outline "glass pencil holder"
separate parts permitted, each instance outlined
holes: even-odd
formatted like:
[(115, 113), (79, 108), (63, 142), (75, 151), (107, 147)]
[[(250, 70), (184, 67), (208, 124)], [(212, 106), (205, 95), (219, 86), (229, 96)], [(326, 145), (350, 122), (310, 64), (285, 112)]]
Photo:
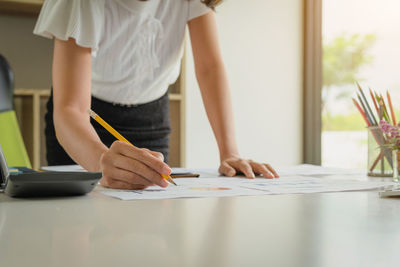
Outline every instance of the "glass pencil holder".
[(400, 181), (399, 177), (400, 157), (400, 150), (398, 149), (396, 149), (392, 151), (393, 159), (393, 180), (394, 182), (398, 182)]
[(383, 146), (385, 143), (385, 139), (381, 130), (378, 126), (370, 126), (372, 127), (367, 127), (368, 129), (368, 176), (377, 177), (394, 177), (394, 171), (395, 163), (393, 159), (393, 154), (391, 149)]

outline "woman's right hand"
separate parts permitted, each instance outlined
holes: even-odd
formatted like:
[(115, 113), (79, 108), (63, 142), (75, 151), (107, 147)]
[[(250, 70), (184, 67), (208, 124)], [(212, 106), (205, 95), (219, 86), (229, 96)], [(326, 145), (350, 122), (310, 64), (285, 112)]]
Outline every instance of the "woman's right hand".
[(157, 185), (164, 188), (168, 186), (168, 182), (160, 174), (170, 175), (172, 171), (170, 167), (165, 163), (163, 162), (164, 156), (160, 153), (144, 149), (138, 148), (124, 142), (119, 141), (115, 141), (107, 151), (103, 153), (100, 159), (100, 165), (103, 176), (100, 181), (100, 184), (106, 187), (118, 189), (141, 190), (153, 185)]

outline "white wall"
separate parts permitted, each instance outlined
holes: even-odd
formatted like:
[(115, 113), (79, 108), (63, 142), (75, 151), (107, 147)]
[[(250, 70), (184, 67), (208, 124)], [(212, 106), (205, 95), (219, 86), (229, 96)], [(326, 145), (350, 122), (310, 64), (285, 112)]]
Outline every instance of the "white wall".
[[(280, 165), (299, 164), (302, 159), (302, 86), (303, 24), (303, 8), (301, 0), (255, 0), (247, 1), (227, 0), (217, 9), (217, 17), (222, 51), (230, 81), (233, 100), (236, 129), (240, 152), (243, 157)], [(187, 59), (187, 167), (217, 167), (219, 162), (217, 146), (203, 108), (197, 83), (194, 75), (192, 54), (189, 46)]]

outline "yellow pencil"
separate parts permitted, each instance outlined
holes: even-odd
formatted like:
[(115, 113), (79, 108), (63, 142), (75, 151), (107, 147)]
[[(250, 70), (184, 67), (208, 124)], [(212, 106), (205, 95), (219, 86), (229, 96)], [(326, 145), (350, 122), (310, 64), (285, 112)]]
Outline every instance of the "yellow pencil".
[[(131, 143), (113, 128), (106, 122), (97, 114), (93, 111), (90, 109), (88, 109), (88, 112), (91, 117), (95, 120), (102, 126), (110, 133), (119, 140), (127, 143), (133, 146), (135, 146)], [(169, 182), (175, 185), (176, 187), (176, 184), (172, 179), (171, 177), (163, 174), (161, 174), (162, 177)]]

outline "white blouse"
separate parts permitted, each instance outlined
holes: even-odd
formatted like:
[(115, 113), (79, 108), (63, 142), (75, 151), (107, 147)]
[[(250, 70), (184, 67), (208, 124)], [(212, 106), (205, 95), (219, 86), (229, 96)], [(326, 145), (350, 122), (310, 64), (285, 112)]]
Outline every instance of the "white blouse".
[(180, 64), (183, 53), (183, 42), (187, 22), (210, 11), (200, 0), (150, 0), (146, 1), (132, 0), (46, 0), (43, 6), (34, 30), (35, 34), (49, 38), (55, 37), (62, 40), (75, 39), (78, 45), (92, 49), (92, 84), (91, 93), (95, 97), (108, 102), (130, 105), (147, 103), (157, 99), (165, 94), (170, 84), (174, 83), (180, 74)]

